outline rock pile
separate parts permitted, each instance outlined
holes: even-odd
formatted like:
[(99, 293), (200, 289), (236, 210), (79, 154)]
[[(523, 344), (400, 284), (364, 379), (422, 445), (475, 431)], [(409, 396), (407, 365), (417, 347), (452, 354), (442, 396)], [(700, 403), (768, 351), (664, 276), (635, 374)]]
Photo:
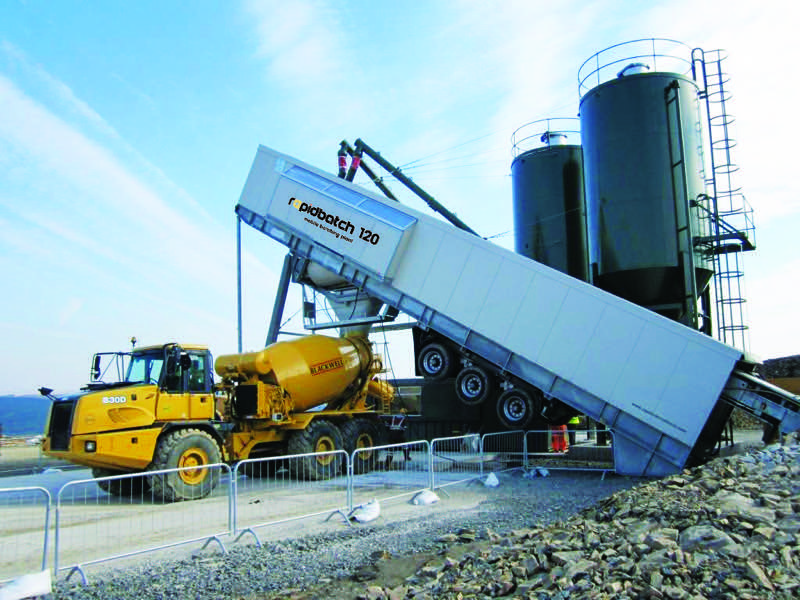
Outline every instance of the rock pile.
[(763, 377), (768, 378), (800, 377), (800, 355), (795, 355), (778, 358), (765, 360), (759, 370)]
[[(800, 448), (793, 435), (785, 443), (717, 459), (701, 467), (617, 493), (565, 521), (550, 526), (519, 530), (502, 537), (490, 531), (461, 531), (440, 537), (442, 551), (399, 586), (388, 588), (372, 585), (357, 597), (363, 600), (385, 600), (451, 598), (456, 599), (500, 597), (546, 599), (664, 598), (674, 600), (727, 599), (792, 599), (800, 597)], [(459, 543), (476, 538), (485, 540), (464, 549)]]

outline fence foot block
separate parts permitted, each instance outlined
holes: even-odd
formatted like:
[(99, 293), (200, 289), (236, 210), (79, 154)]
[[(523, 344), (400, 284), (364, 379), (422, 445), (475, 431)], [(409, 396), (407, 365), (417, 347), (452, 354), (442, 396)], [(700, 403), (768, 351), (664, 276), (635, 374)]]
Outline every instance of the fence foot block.
[(208, 538), (204, 543), (200, 550), (204, 550), (211, 542), (216, 542), (219, 546), (223, 554), (227, 554), (227, 551), (224, 545), (217, 535)]
[(238, 542), (244, 535), (248, 534), (252, 535), (255, 541), (257, 548), (261, 548), (262, 546), (260, 540), (255, 532), (252, 528), (247, 528), (240, 532), (238, 536), (234, 540), (234, 544)]
[(69, 580), (76, 572), (80, 574), (81, 578), (81, 582), (84, 586), (88, 585), (88, 579), (83, 569), (80, 565), (76, 565), (71, 568), (65, 579), (65, 582)]
[(343, 520), (352, 529), (353, 525), (345, 512), (341, 509), (337, 509), (329, 514), (324, 520), (323, 522), (327, 522), (335, 515), (341, 516)]

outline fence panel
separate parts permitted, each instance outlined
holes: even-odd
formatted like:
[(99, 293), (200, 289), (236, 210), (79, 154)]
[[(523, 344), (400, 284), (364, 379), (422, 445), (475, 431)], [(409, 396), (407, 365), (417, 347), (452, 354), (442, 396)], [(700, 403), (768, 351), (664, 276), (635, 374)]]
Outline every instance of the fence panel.
[(481, 447), (481, 438), (478, 433), (461, 436), (432, 439), (430, 460), (431, 470), (431, 489), (436, 489), (476, 479), (481, 477), (484, 459)]
[(351, 481), (351, 491), (348, 504), (350, 509), (373, 500), (387, 501), (411, 495), (430, 486), (430, 445), (426, 440), (356, 449), (352, 454), (351, 461), (352, 476)]
[[(79, 571), (85, 580), (84, 566), (203, 540), (215, 540), (224, 548), (218, 536), (231, 534), (231, 467), (222, 463), (201, 468), (191, 467), (73, 481), (67, 483), (58, 491), (56, 508), (55, 552), (54, 569), (56, 574), (61, 570)], [(159, 494), (155, 490), (175, 490), (187, 501), (173, 501)], [(182, 482), (189, 482), (203, 491), (193, 493), (180, 487)], [(198, 481), (209, 482), (206, 489)]]
[(259, 541), (255, 530), (262, 527), (339, 511), (343, 513), (347, 510), (348, 481), (347, 477), (349, 457), (343, 449), (335, 451), (245, 460), (238, 463), (233, 471), (234, 491), (233, 531), (240, 537), (244, 531), (251, 534)]
[(24, 574), (46, 570), (49, 540), (51, 501), (51, 495), (45, 488), (37, 487), (0, 488), (0, 530), (2, 534), (0, 541), (0, 582), (4, 582)]
[(483, 475), (487, 472), (502, 472), (524, 467), (527, 463), (527, 437), (525, 431), (509, 431), (484, 434), (481, 438), (482, 461), (481, 466)]
[(527, 459), (525, 465), (527, 469), (545, 468), (552, 470), (574, 470), (607, 472), (615, 470), (613, 450), (613, 431), (602, 429), (568, 430), (562, 431), (552, 430), (533, 430), (525, 432)]

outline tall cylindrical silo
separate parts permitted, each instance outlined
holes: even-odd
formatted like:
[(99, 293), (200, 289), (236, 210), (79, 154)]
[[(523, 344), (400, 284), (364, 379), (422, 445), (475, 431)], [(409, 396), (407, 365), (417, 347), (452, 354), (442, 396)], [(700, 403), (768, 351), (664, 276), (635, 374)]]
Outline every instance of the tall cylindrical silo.
[(520, 254), (584, 281), (588, 281), (588, 259), (581, 145), (563, 143), (567, 138), (562, 132), (546, 131), (540, 136), (544, 146), (528, 150), (516, 156), (511, 167), (512, 175), (515, 251)]
[(621, 71), (616, 78), (597, 85), (581, 97), (580, 112), (592, 274), (594, 285), (674, 319), (697, 326), (697, 303), (712, 274), (709, 258), (693, 246), (693, 239), (701, 231), (699, 217), (691, 203), (704, 192), (697, 86), (693, 80), (679, 73), (665, 72), (648, 72), (644, 65), (634, 64)]

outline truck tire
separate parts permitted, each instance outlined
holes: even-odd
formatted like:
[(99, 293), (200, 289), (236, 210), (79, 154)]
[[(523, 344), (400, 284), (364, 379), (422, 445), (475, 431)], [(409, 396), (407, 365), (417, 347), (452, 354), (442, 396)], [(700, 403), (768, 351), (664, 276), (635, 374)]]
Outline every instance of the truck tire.
[[(266, 461), (240, 463), (238, 472), (252, 479), (267, 479), (281, 476), (281, 473), (285, 474), (288, 473), (288, 461), (280, 460), (265, 460)], [(251, 452), (249, 458), (260, 458), (275, 457), (274, 453), (259, 455)], [(281, 451), (281, 455), (285, 455), (285, 451)]]
[(499, 396), (496, 407), (498, 419), (506, 428), (514, 430), (524, 429), (532, 422), (537, 412), (535, 403), (531, 396), (524, 390), (517, 388), (513, 388), (505, 391)]
[(149, 476), (150, 484), (155, 495), (167, 501), (176, 501), (198, 499), (208, 496), (219, 481), (220, 475), (219, 469), (206, 469), (202, 466), (219, 463), (221, 459), (220, 449), (215, 440), (206, 432), (196, 429), (181, 429), (169, 432), (159, 441), (150, 470), (154, 471), (184, 467), (197, 467), (191, 469)]
[(437, 343), (430, 343), (423, 347), (418, 356), (417, 360), (417, 364), (419, 371), (424, 378), (432, 380), (440, 380), (445, 378), (451, 374), (453, 363), (451, 353), (444, 345)]
[[(344, 449), (343, 437), (336, 425), (326, 419), (315, 419), (305, 429), (297, 432), (288, 440), (288, 451), (290, 455), (313, 454)], [(339, 475), (342, 470), (343, 460), (341, 454), (328, 454), (320, 456), (308, 456), (290, 461), (290, 470), (295, 478), (302, 481), (327, 479)]]
[(475, 365), (462, 369), (455, 381), (455, 387), (458, 398), (465, 404), (471, 406), (479, 405), (487, 399), (492, 390), (491, 380), (489, 375), (481, 368)]
[[(362, 474), (370, 471), (374, 468), (376, 460), (376, 452), (364, 450), (380, 445), (378, 428), (373, 421), (361, 418), (356, 418), (343, 423), (341, 427), (345, 450), (353, 459), (353, 474)], [(363, 450), (354, 455), (355, 450)]]
[[(147, 477), (143, 474), (139, 476), (116, 480), (97, 481), (97, 485), (101, 490), (113, 496), (125, 498), (140, 498), (146, 494), (149, 494), (151, 488)], [(101, 468), (92, 468), (92, 476), (95, 478), (107, 477), (117, 475), (132, 474), (127, 472)]]

